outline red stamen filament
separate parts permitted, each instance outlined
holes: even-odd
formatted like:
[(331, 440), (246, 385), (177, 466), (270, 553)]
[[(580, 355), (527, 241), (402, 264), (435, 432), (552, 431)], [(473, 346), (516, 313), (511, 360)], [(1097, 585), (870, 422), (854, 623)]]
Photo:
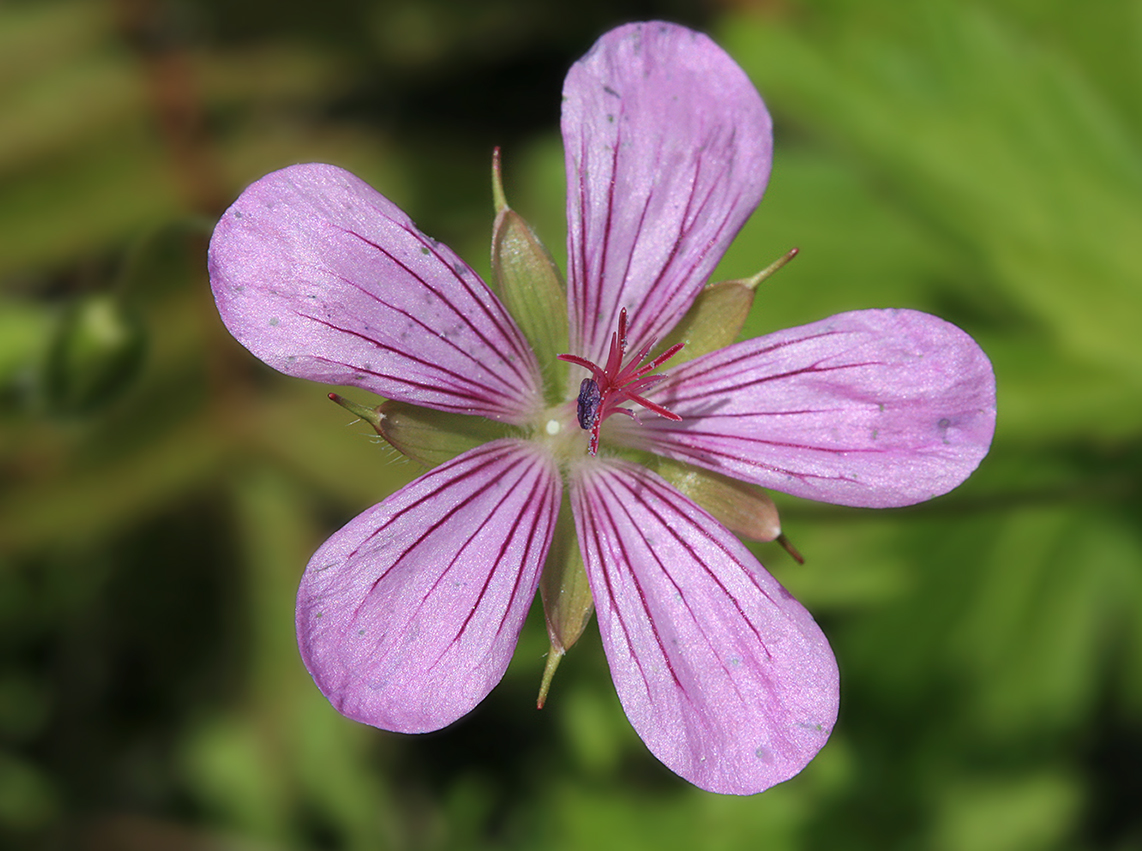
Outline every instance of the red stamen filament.
[(589, 453), (593, 456), (597, 454), (600, 427), (603, 421), (613, 413), (622, 413), (638, 421), (637, 413), (620, 405), (630, 400), (657, 414), (673, 421), (680, 421), (681, 417), (645, 398), (643, 394), (667, 376), (649, 374), (683, 348), (683, 343), (675, 344), (647, 363), (642, 363), (648, 356), (656, 341), (652, 340), (624, 364), (622, 363), (626, 350), (627, 311), (624, 307), (620, 312), (618, 330), (612, 334), (611, 344), (605, 367), (601, 368), (584, 358), (569, 354), (561, 354), (556, 356), (561, 360), (581, 366), (591, 371), (592, 377), (584, 380), (580, 390), (578, 413), (581, 428), (590, 431)]

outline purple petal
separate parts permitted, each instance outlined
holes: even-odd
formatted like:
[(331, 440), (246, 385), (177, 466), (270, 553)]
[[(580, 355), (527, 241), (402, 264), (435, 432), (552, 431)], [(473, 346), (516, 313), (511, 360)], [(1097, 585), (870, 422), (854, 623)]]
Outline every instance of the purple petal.
[(676, 25), (654, 22), (624, 26), (607, 33), (570, 71), (565, 81), (562, 123), (568, 180), (570, 351), (600, 364), (604, 358), (622, 306), (632, 311), (630, 351), (668, 332), (683, 315), (744, 222), (759, 203), (769, 176), (772, 152), (771, 122), (761, 98), (743, 71), (708, 37)]
[(826, 639), (807, 611), (762, 568), (746, 548), (710, 516), (649, 471), (626, 462), (585, 461), (572, 477), (572, 504), (604, 646), (618, 694), (631, 723), (652, 752), (672, 770), (701, 788), (721, 793), (754, 794), (796, 775), (824, 745), (833, 727), (838, 707), (838, 670)]
[(421, 233), (399, 208), (355, 176), (334, 166), (308, 163), (275, 172), (250, 185), (217, 224), (210, 245), (209, 270), (218, 309), (229, 331), (250, 351), (280, 372), (330, 384), (359, 386), (389, 398), (439, 409), (521, 423), (539, 402), (539, 378), (534, 356), (511, 317), (477, 275), (447, 247)]
[(560, 487), (558, 473), (549, 455), (531, 443), (507, 438), (478, 447), (429, 472), (346, 525), (315, 553), (300, 584), (297, 612), (298, 639), (303, 660), (321, 691), (346, 716), (384, 729), (402, 732), (424, 732), (442, 728), (472, 710), (503, 677), (534, 594), (555, 523)]
[(842, 314), (811, 324), (739, 343), (680, 366), (647, 395), (683, 419), (679, 422), (644, 416), (641, 426), (616, 423), (612, 436), (616, 440), (796, 496), (853, 506), (884, 507), (908, 505), (951, 491), (976, 468), (989, 449), (996, 423), (995, 379), (990, 362), (972, 338), (958, 328), (934, 316), (910, 310), (868, 310)]

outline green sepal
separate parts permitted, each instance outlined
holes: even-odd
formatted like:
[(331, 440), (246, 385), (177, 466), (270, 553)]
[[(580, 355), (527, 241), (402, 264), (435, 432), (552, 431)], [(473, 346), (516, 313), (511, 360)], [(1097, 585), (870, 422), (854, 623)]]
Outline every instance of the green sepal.
[(567, 366), (555, 356), (568, 352), (568, 316), (566, 288), (561, 272), (548, 251), (528, 223), (507, 205), (502, 186), (499, 153), (497, 148), (493, 157), (493, 190), (496, 206), (496, 218), (493, 232), (491, 256), (492, 278), (491, 287), (517, 322), (536, 354), (539, 362), (549, 373), (544, 376), (549, 403), (559, 402), (565, 389)]
[(389, 400), (375, 407), (364, 406), (332, 393), (329, 398), (370, 424), (383, 439), (402, 454), (430, 468), (445, 462), (468, 450), (514, 433), (511, 427), (482, 417), (443, 412), (420, 406)]
[(656, 347), (656, 351), (662, 351), (679, 342), (685, 347), (670, 360), (672, 366), (725, 347), (736, 341), (752, 308), (757, 286), (796, 256), (798, 249), (794, 249), (751, 278), (726, 281), (710, 284), (701, 291), (690, 308), (670, 334)]
[(777, 509), (773, 501), (764, 490), (757, 486), (736, 480), (711, 471), (662, 458), (657, 466), (657, 473), (677, 489), (711, 514), (731, 531), (740, 536), (759, 541), (775, 541), (781, 534), (781, 525)]
[(782, 531), (778, 511), (773, 501), (764, 490), (757, 486), (721, 475), (705, 469), (659, 457), (654, 463), (656, 472), (677, 489), (708, 512), (734, 534), (757, 541), (777, 541), (798, 564), (804, 564), (804, 558)]
[(550, 648), (537, 702), (539, 709), (543, 706), (555, 671), (566, 651), (578, 640), (590, 619), (594, 606), (580, 550), (572, 513), (566, 495), (564, 495), (550, 549), (541, 575), (540, 588), (549, 636)]

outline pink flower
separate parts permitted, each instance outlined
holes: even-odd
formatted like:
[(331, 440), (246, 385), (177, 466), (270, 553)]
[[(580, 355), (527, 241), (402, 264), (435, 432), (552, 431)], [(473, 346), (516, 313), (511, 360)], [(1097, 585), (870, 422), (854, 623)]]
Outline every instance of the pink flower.
[[(257, 357), (286, 374), (332, 384), (361, 386), (397, 403), (433, 409), (426, 417), (503, 424), (501, 435), (442, 462), (335, 533), (313, 556), (298, 590), (297, 627), (302, 656), (320, 690), (346, 716), (388, 730), (419, 733), (445, 727), (472, 709), (502, 679), (552, 545), (562, 501), (569, 504), (615, 686), (630, 721), (652, 752), (673, 771), (706, 790), (752, 794), (796, 775), (825, 744), (837, 716), (838, 673), (828, 642), (809, 614), (713, 515), (639, 460), (659, 458), (703, 482), (725, 481), (704, 471), (814, 499), (867, 507), (904, 506), (947, 492), (965, 479), (987, 452), (995, 425), (994, 379), (988, 359), (966, 333), (937, 318), (909, 310), (859, 311), (715, 350), (673, 367), (651, 353), (692, 310), (718, 260), (764, 193), (772, 156), (771, 121), (756, 90), (735, 63), (705, 36), (674, 25), (645, 22), (610, 31), (567, 75), (562, 120), (568, 176), (569, 264), (566, 309), (509, 312), (501, 299), (451, 250), (426, 236), (396, 206), (354, 176), (330, 165), (299, 165), (268, 175), (248, 188), (219, 222), (210, 245), (210, 274), (219, 311), (230, 332)], [(578, 632), (551, 627), (558, 654)]]

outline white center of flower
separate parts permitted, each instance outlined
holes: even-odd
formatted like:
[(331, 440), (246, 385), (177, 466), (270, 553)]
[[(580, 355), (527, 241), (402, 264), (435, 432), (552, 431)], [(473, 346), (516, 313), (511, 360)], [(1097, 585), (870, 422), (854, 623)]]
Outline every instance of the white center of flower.
[(553, 436), (559, 434), (562, 429), (561, 423), (554, 419), (551, 419), (547, 421), (545, 428), (548, 435)]

